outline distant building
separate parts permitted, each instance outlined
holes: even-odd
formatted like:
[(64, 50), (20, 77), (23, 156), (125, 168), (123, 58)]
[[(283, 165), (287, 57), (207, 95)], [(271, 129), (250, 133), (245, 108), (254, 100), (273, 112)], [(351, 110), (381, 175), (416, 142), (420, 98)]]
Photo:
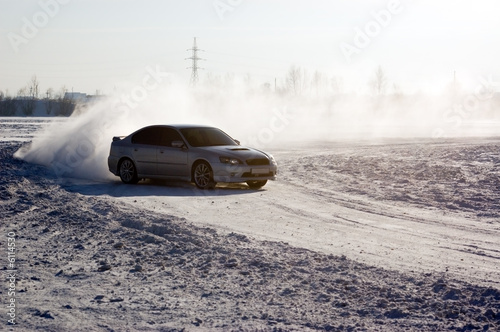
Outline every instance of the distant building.
[(85, 102), (87, 98), (87, 94), (83, 93), (75, 92), (66, 92), (64, 95), (64, 99), (71, 99), (72, 101), (79, 102)]

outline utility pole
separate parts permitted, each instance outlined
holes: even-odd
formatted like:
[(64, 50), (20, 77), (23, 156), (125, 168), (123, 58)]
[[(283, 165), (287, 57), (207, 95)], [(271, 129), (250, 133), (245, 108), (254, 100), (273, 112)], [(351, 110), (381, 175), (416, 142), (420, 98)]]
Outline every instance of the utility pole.
[(187, 50), (188, 51), (192, 51), (192, 56), (188, 58), (185, 59), (188, 60), (192, 60), (192, 65), (191, 67), (187, 67), (187, 69), (192, 69), (192, 72), (190, 82), (191, 85), (194, 86), (197, 84), (198, 80), (198, 69), (204, 69), (199, 67), (198, 66), (198, 61), (201, 60), (206, 60), (199, 57), (198, 56), (198, 51), (203, 51), (198, 48), (197, 45), (196, 41), (196, 37), (194, 37), (194, 41), (193, 46), (192, 48)]

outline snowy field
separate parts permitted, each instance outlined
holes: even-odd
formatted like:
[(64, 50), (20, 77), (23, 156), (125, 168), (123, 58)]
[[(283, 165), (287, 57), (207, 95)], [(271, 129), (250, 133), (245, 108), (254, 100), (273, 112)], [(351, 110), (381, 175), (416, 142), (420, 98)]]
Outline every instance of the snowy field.
[[(427, 138), (315, 141), (292, 145), (282, 143), (265, 148), (277, 158), (280, 172), (278, 181), (268, 183), (262, 190), (250, 190), (244, 185), (219, 186), (213, 191), (201, 191), (187, 183), (141, 182), (135, 186), (126, 186), (110, 175), (89, 179), (92, 169), (81, 178), (54, 167), (37, 165), (12, 157), (54, 121), (50, 119), (2, 118), (0, 122), (0, 196), (2, 247), (7, 258), (7, 236), (16, 233), (15, 325), (7, 327), (13, 331), (353, 331), (500, 331), (500, 137)], [(3, 327), (9, 319), (6, 302), (9, 285), (7, 280), (1, 289)], [(8, 275), (7, 259), (3, 259), (4, 281)], [(106, 141), (102, 151), (110, 148)]]

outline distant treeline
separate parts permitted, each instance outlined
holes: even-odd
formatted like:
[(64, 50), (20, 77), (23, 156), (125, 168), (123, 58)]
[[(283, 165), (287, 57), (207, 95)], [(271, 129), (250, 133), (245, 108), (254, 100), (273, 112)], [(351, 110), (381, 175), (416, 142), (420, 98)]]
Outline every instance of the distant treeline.
[(46, 99), (24, 98), (0, 97), (0, 116), (70, 116), (75, 109), (76, 104), (75, 101), (69, 98)]

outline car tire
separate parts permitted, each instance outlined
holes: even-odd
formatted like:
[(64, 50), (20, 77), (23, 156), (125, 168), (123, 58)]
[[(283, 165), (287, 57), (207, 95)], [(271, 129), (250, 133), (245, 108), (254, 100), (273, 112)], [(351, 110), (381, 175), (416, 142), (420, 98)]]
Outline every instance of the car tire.
[(203, 161), (196, 164), (193, 169), (193, 180), (196, 186), (200, 189), (214, 189), (216, 184), (213, 179), (213, 172), (211, 166), (206, 162)]
[(137, 176), (137, 171), (135, 166), (131, 159), (125, 158), (120, 162), (119, 169), (119, 176), (123, 183), (130, 184), (136, 184), (139, 180)]
[(252, 189), (259, 189), (264, 186), (267, 182), (267, 180), (257, 180), (253, 181), (247, 181), (247, 185)]

